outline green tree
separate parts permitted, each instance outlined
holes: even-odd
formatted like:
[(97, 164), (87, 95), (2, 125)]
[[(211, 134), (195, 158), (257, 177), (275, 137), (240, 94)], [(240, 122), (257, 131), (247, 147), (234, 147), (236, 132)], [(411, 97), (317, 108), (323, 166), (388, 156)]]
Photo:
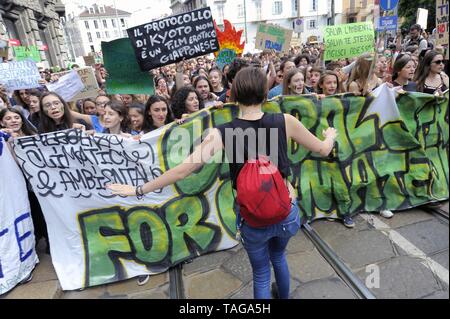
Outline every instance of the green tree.
[(405, 28), (409, 29), (411, 25), (416, 23), (417, 8), (423, 8), (428, 10), (427, 30), (431, 31), (435, 28), (436, 24), (436, 0), (400, 0), (399, 4), (398, 13), (399, 18), (403, 18), (405, 19), (401, 26), (402, 29)]

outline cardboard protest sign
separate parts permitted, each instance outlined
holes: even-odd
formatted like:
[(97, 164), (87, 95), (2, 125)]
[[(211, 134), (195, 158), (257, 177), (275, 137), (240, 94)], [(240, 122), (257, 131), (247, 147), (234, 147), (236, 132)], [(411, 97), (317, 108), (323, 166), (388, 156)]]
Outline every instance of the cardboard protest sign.
[(37, 46), (14, 46), (13, 48), (15, 56), (16, 61), (22, 61), (30, 58), (35, 62), (41, 62), (41, 58), (40, 53)]
[(70, 101), (74, 100), (74, 97), (84, 89), (84, 85), (81, 80), (81, 79), (76, 70), (73, 70), (68, 73), (60, 77), (56, 82), (47, 84), (46, 86), (50, 92), (54, 92), (58, 94), (66, 101)]
[(106, 89), (108, 94), (145, 94), (150, 95), (154, 94), (154, 83), (153, 78), (150, 73), (141, 71), (135, 57), (135, 55), (129, 39), (125, 38), (107, 42), (101, 42), (104, 64), (109, 76), (106, 79)]
[[(68, 101), (75, 101), (80, 99), (93, 98), (97, 96), (99, 88), (97, 80), (94, 71), (92, 67), (87, 67), (83, 68), (80, 68), (76, 70), (83, 84), (83, 89)], [(55, 75), (62, 76), (69, 74), (72, 71), (64, 71), (55, 73)]]
[(0, 132), (0, 166), (1, 170), (0, 179), (0, 295), (1, 295), (11, 290), (30, 274), (39, 260), (35, 250), (35, 244), (34, 229), (29, 205), (27, 189), (24, 177), (7, 146), (2, 132)]
[(94, 66), (96, 62), (95, 59), (95, 57), (91, 55), (87, 56), (83, 56), (84, 61), (86, 66)]
[[(230, 248), (236, 245), (236, 219), (228, 163), (222, 161), (222, 154), (217, 153), (212, 161), (188, 177), (162, 189), (145, 195), (142, 201), (133, 196), (124, 198), (112, 195), (104, 186), (109, 183), (120, 183), (137, 186), (154, 179), (184, 161), (205, 130), (230, 121), (240, 114), (234, 105), (227, 105), (222, 109), (213, 108), (201, 110), (181, 125), (174, 123), (144, 135), (139, 141), (109, 134), (86, 135), (81, 130), (69, 130), (15, 139), (15, 149), (20, 166), (35, 190), (47, 222), (53, 264), (63, 289), (68, 290), (123, 280), (140, 275), (160, 273), (181, 262), (211, 252)], [(333, 126), (343, 133), (337, 136), (336, 156), (324, 158), (301, 147), (288, 144), (288, 155), (291, 173), (289, 180), (298, 191), (300, 212), (303, 221), (327, 217), (336, 218), (368, 211), (405, 209), (438, 200), (448, 199), (448, 99), (420, 93), (401, 93), (395, 101), (394, 91), (383, 86), (372, 96), (335, 95), (319, 100), (312, 95), (286, 96), (269, 101), (263, 105), (264, 112), (281, 112), (300, 117), (304, 126), (318, 137), (326, 127)]]
[(436, 0), (436, 45), (442, 46), (445, 51), (445, 59), (448, 60), (449, 58), (449, 28), (448, 24), (449, 14), (449, 0)]
[(169, 17), (128, 29), (127, 30), (137, 60), (142, 71), (147, 71), (162, 66), (178, 62), (182, 60), (204, 55), (219, 50), (219, 44), (217, 39), (210, 8), (208, 7)]
[(9, 91), (24, 89), (35, 88), (40, 86), (39, 81), (41, 79), (36, 63), (30, 60), (26, 60), (24, 61), (16, 62), (0, 63), (0, 84), (3, 84), (7, 89)]
[(325, 51), (324, 60), (334, 60), (359, 56), (364, 53), (373, 52), (375, 48), (374, 39), (374, 30), (372, 22), (363, 22), (359, 23), (354, 23), (324, 27), (324, 37)]
[(265, 49), (273, 49), (278, 52), (285, 52), (289, 51), (293, 30), (285, 29), (281, 27), (274, 25), (270, 24), (260, 23), (258, 26), (258, 30), (256, 35), (255, 46), (256, 49), (264, 50)]

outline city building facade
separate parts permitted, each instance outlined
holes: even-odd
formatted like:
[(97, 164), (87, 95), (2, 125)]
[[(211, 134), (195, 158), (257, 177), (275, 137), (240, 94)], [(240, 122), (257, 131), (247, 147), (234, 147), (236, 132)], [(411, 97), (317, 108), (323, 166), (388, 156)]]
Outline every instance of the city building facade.
[(66, 15), (64, 29), (67, 42), (69, 46), (69, 53), (73, 61), (78, 57), (101, 51), (101, 42), (108, 42), (120, 38), (128, 37), (126, 30), (129, 26), (131, 13), (109, 6), (95, 4), (89, 7), (79, 6), (77, 11), (70, 12)]
[(61, 23), (61, 19), (65, 14), (65, 6), (58, 0), (0, 0), (0, 39), (8, 40), (10, 45), (33, 46), (37, 46), (44, 67), (49, 67), (56, 66), (65, 67), (68, 59), (67, 50), (64, 39)]

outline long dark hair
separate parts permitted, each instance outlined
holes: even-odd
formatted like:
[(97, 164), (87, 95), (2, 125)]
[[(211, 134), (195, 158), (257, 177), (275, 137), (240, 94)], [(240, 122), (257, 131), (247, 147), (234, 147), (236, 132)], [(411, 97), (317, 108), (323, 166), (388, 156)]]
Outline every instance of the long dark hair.
[[(56, 131), (64, 129), (68, 129), (72, 128), (74, 122), (71, 114), (70, 109), (67, 103), (61, 96), (54, 92), (46, 92), (41, 95), (40, 101), (40, 108), (39, 115), (40, 119), (39, 132), (42, 133), (47, 133)], [(44, 98), (51, 95), (57, 97), (64, 106), (64, 113), (61, 124), (57, 125), (55, 121), (48, 116), (44, 111), (42, 102)]]
[(164, 124), (168, 124), (172, 122), (173, 121), (173, 117), (171, 109), (167, 100), (163, 97), (156, 95), (152, 95), (147, 101), (145, 105), (144, 119), (143, 130), (146, 133), (156, 129), (158, 128), (154, 125), (151, 115), (149, 115), (150, 111), (152, 105), (158, 102), (163, 102), (166, 104), (167, 108), (167, 115)]
[(193, 84), (193, 86), (196, 90), (197, 89), (197, 85), (199, 81), (203, 80), (207, 82), (209, 87), (210, 93), (214, 93), (212, 85), (208, 78), (202, 75), (198, 75), (200, 76), (197, 76)]
[(180, 119), (184, 113), (187, 113), (186, 106), (186, 100), (190, 93), (195, 93), (198, 99), (199, 103), (199, 109), (203, 109), (204, 107), (204, 103), (200, 95), (194, 88), (189, 86), (185, 86), (185, 87), (180, 88), (174, 95), (172, 99), (172, 110), (175, 118)]
[(22, 123), (21, 128), (22, 133), (28, 136), (37, 134), (37, 133), (34, 128), (32, 128), (28, 121), (27, 121), (23, 115), (19, 110), (10, 107), (3, 109), (0, 112), (0, 122), (2, 121), (8, 111), (19, 115), (21, 119)]
[(417, 91), (422, 92), (423, 92), (426, 78), (427, 78), (430, 73), (431, 69), (431, 63), (434, 58), (438, 55), (442, 55), (443, 54), (436, 52), (438, 51), (430, 50), (431, 51), (427, 52), (422, 61), (420, 61), (415, 73), (414, 80), (416, 82), (417, 86)]
[(392, 80), (395, 81), (398, 77), (398, 75), (401, 71), (412, 59), (410, 54), (404, 54), (400, 56), (395, 60), (393, 68)]

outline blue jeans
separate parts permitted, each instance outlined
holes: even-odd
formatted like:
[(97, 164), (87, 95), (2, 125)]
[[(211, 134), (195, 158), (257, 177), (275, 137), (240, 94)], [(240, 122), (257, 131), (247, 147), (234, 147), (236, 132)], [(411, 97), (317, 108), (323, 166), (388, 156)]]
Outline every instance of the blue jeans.
[(285, 251), (286, 247), (290, 238), (296, 234), (300, 227), (300, 221), (299, 208), (297, 203), (292, 203), (291, 210), (287, 218), (278, 224), (260, 228), (255, 228), (250, 226), (244, 221), (240, 228), (241, 236), (243, 245), (246, 250), (249, 257), (253, 273), (253, 290), (255, 299), (271, 299), (270, 286), (271, 277), (270, 262), (273, 266), (280, 299), (289, 299), (290, 277)]

